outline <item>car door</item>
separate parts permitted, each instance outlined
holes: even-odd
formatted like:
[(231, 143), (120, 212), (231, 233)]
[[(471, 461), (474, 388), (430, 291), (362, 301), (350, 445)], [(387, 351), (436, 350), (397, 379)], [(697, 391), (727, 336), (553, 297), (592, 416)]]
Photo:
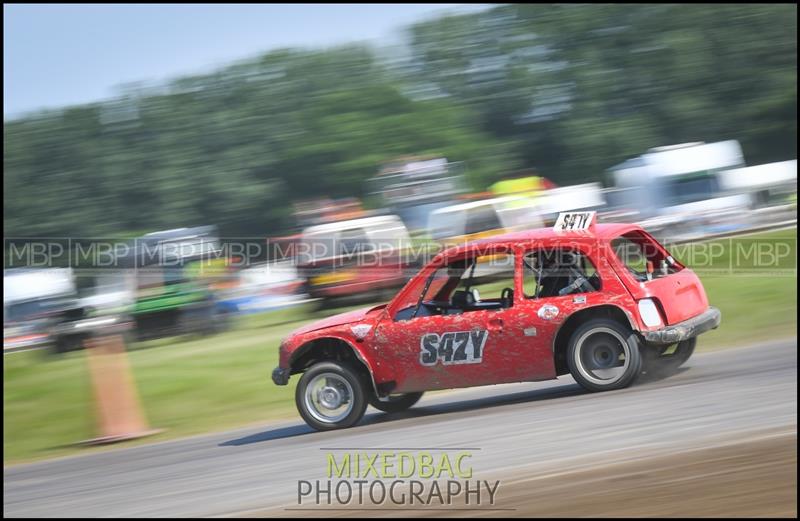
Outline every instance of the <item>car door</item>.
[[(554, 339), (563, 323), (574, 313), (583, 309), (608, 303), (605, 295), (601, 292), (602, 286), (601, 279), (587, 247), (574, 244), (567, 248), (553, 247), (531, 248), (522, 252), (522, 291), (520, 297), (525, 301), (521, 306), (529, 310), (526, 316), (530, 331), (535, 337), (536, 350), (539, 354), (536, 363), (536, 368), (541, 378), (555, 377), (555, 366), (553, 354)], [(564, 265), (556, 266), (556, 259), (570, 258), (575, 270), (571, 270)], [(554, 267), (543, 272), (533, 269), (541, 267), (542, 259), (549, 263), (553, 263)], [(576, 273), (586, 278), (586, 283), (571, 287), (572, 283), (576, 282)], [(552, 283), (546, 279), (550, 276)]]
[[(478, 264), (493, 263), (501, 269), (483, 270), (495, 273), (479, 283), (477, 290), (487, 292), (474, 306), (459, 312), (459, 308), (439, 309), (434, 305), (419, 307), (423, 311), (413, 316), (385, 316), (377, 326), (375, 340), (376, 357), (394, 382), (394, 392), (405, 392), (484, 385), (529, 380), (535, 373), (533, 361), (538, 357), (525, 336), (525, 309), (518, 307), (516, 298), (501, 300), (503, 288), (516, 289), (518, 280), (514, 273), (519, 270), (514, 253), (504, 248), (499, 251), (484, 252), (474, 256)], [(423, 302), (444, 302), (443, 296), (448, 297), (448, 305), (452, 304), (455, 291), (464, 291), (463, 279), (457, 280), (451, 276), (438, 279), (435, 272), (430, 280), (441, 282), (441, 288), (424, 296)], [(451, 269), (452, 264), (439, 269)], [(453, 259), (454, 264), (464, 259)]]

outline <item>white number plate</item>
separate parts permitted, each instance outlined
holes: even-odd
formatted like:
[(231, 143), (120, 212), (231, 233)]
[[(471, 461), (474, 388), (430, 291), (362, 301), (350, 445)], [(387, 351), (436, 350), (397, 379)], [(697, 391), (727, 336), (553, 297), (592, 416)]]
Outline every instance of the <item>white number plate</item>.
[(441, 334), (429, 333), (422, 336), (420, 344), (420, 361), (422, 365), (427, 366), (435, 365), (439, 362), (444, 365), (482, 363), (483, 354), (488, 335), (486, 329), (460, 332), (449, 332)]
[(553, 229), (557, 231), (578, 230), (588, 230), (595, 218), (596, 212), (592, 211), (587, 212), (564, 212), (559, 214)]

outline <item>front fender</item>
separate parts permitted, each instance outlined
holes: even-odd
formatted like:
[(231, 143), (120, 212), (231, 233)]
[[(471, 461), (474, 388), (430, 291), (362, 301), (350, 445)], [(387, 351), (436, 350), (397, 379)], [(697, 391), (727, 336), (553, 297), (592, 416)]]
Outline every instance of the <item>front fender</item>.
[(280, 351), (280, 361), (278, 369), (285, 373), (287, 383), (289, 375), (299, 373), (293, 366), (297, 359), (313, 348), (315, 342), (330, 340), (340, 342), (348, 347), (357, 359), (366, 367), (369, 374), (373, 390), (377, 392), (377, 387), (374, 378), (374, 367), (364, 348), (364, 344), (355, 339), (350, 331), (332, 330), (321, 330), (304, 335), (300, 338), (291, 340), (281, 345)]

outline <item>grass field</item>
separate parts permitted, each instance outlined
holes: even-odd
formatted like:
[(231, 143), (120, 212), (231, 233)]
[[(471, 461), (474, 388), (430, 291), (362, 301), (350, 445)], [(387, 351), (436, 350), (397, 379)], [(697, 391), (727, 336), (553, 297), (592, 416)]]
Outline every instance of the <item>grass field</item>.
[(698, 343), (698, 349), (714, 349), (748, 344), (769, 339), (797, 336), (797, 229), (791, 229), (670, 247), (671, 253), (698, 273), (704, 284), (710, 303), (722, 311), (722, 327), (704, 334)]
[[(133, 443), (144, 443), (280, 419), (299, 419), (294, 406), (293, 394), (296, 377), (285, 387), (274, 386), (269, 376), (277, 361), (277, 346), (282, 338), (305, 322), (322, 317), (322, 313), (312, 313), (309, 307), (301, 307), (238, 318), (234, 329), (226, 333), (202, 339), (170, 338), (134, 345), (128, 352), (145, 412), (151, 426), (166, 430), (162, 434)], [(700, 350), (721, 348), (796, 335), (797, 289), (796, 252), (796, 229), (674, 247), (672, 253), (700, 273), (711, 303), (722, 310), (723, 322), (720, 328), (704, 335), (698, 345)], [(35, 351), (4, 355), (4, 464), (99, 449), (78, 448), (71, 444), (96, 436), (91, 390), (84, 351), (56, 357)], [(340, 309), (323, 313), (327, 315), (346, 310)]]

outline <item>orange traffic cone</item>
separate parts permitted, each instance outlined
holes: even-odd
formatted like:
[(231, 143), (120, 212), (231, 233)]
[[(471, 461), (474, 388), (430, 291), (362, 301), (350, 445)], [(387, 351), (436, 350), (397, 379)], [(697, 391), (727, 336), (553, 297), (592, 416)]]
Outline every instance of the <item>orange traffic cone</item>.
[(103, 444), (138, 438), (158, 433), (162, 431), (150, 429), (141, 408), (135, 385), (128, 362), (124, 339), (120, 333), (92, 337), (85, 342), (92, 384), (100, 437), (85, 441), (84, 444)]

